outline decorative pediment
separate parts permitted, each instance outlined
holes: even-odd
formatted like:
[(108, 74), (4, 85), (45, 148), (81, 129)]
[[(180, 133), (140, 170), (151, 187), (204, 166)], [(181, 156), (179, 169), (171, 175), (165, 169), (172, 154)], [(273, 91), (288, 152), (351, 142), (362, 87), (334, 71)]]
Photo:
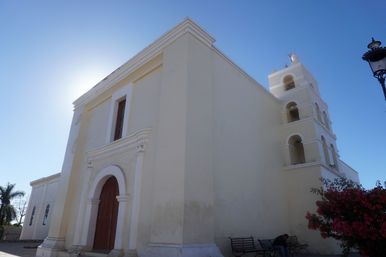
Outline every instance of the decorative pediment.
[(89, 163), (99, 159), (101, 159), (112, 156), (131, 149), (136, 149), (136, 150), (140, 149), (140, 151), (144, 151), (146, 143), (147, 143), (148, 139), (152, 132), (151, 128), (145, 128), (132, 133), (129, 135), (104, 146), (87, 152), (87, 159)]

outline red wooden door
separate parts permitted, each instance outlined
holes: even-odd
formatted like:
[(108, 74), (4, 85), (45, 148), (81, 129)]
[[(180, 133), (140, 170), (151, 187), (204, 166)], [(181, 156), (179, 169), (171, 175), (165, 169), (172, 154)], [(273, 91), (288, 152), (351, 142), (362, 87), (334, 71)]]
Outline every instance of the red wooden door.
[(110, 177), (105, 183), (103, 187), (101, 192), (95, 233), (94, 242), (93, 248), (101, 250), (110, 250), (114, 248), (115, 237), (117, 220), (118, 208), (118, 202), (116, 197), (119, 193), (118, 183), (115, 177)]

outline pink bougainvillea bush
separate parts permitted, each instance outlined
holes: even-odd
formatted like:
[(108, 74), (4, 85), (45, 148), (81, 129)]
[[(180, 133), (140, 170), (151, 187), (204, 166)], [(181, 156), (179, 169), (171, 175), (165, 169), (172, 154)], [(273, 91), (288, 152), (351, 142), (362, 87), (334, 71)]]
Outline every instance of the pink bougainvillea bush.
[(349, 253), (351, 248), (357, 248), (362, 256), (379, 257), (386, 257), (386, 182), (383, 187), (378, 181), (376, 187), (370, 190), (366, 190), (362, 186), (344, 178), (340, 178), (333, 181), (322, 179), (324, 187), (318, 188), (313, 188), (311, 191), (321, 196), (321, 200), (316, 201), (317, 209), (316, 213), (307, 213), (308, 227), (314, 230), (319, 230), (323, 238), (331, 237), (340, 241), (345, 257)]

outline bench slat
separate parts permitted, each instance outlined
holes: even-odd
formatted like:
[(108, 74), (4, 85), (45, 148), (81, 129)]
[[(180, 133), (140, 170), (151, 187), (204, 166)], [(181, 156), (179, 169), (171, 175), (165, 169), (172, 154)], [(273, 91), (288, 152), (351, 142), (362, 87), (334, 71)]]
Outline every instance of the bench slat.
[(232, 251), (234, 255), (241, 256), (247, 253), (252, 253), (252, 252), (265, 254), (266, 250), (256, 248), (254, 240), (252, 236), (250, 237), (228, 237), (231, 241), (231, 245)]

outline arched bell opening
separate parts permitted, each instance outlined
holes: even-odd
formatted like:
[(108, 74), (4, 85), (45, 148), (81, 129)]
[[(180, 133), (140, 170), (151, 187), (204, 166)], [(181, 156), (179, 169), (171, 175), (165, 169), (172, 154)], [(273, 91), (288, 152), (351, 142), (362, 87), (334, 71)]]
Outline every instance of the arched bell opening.
[(295, 102), (290, 102), (292, 103), (288, 103), (286, 107), (287, 117), (287, 121), (290, 122), (296, 121), (300, 119), (299, 112), (297, 105)]
[(284, 85), (284, 89), (285, 91), (295, 88), (295, 83), (293, 77), (290, 75), (288, 75), (284, 77), (283, 81)]
[(330, 165), (330, 162), (329, 153), (326, 141), (324, 137), (322, 135), (321, 137), (322, 145), (325, 158), (326, 165)]
[(298, 135), (293, 135), (295, 136), (290, 137), (288, 141), (290, 157), (291, 164), (293, 165), (298, 164), (305, 163), (305, 157), (304, 148), (301, 137)]

